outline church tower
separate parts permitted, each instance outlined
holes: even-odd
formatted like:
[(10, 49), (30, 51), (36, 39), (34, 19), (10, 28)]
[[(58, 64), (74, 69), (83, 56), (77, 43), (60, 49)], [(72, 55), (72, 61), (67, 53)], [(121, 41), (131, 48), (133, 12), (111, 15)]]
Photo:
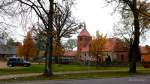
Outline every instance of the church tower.
[(79, 61), (84, 60), (88, 60), (87, 59), (89, 56), (89, 48), (90, 42), (92, 39), (92, 37), (87, 30), (85, 24), (84, 27), (80, 33), (79, 34), (77, 38), (77, 54), (78, 52), (77, 59)]

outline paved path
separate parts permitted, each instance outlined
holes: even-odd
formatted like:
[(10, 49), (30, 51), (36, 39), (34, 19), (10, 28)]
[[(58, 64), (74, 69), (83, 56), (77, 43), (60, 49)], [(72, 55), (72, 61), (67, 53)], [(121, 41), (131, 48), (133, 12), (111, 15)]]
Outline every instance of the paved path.
[(0, 83), (1, 84), (150, 84), (150, 76), (134, 76), (136, 77), (131, 77), (117, 78), (111, 78), (97, 79), (91, 79), (77, 80), (44, 80), (30, 81), (25, 81), (13, 83), (5, 83), (7, 82)]
[(5, 79), (10, 79), (15, 78), (13, 79), (20, 77), (26, 77), (35, 76), (42, 75), (42, 73), (28, 73), (26, 74), (14, 74), (6, 75), (2, 75), (0, 76), (0, 80)]

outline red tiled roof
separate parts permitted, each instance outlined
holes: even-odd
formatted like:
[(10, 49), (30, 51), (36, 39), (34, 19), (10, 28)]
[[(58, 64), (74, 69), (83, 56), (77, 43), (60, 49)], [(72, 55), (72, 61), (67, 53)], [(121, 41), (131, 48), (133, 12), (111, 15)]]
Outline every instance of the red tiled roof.
[(108, 38), (105, 44), (104, 45), (103, 51), (113, 51), (115, 43), (115, 39), (113, 38)]
[(84, 36), (91, 37), (91, 36), (85, 27), (80, 33), (78, 36)]
[(108, 38), (105, 44), (104, 43), (104, 47), (103, 51), (122, 51), (127, 50), (127, 47), (124, 47), (124, 44), (120, 39), (116, 38)]
[(65, 50), (64, 56), (69, 56), (70, 57), (75, 56), (74, 51), (70, 50), (66, 51)]

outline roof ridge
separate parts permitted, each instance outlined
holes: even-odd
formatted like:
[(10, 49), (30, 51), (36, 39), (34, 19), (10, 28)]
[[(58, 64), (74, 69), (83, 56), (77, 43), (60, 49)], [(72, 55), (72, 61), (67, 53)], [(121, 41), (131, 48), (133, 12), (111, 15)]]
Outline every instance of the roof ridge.
[(84, 27), (81, 31), (78, 36), (84, 36), (91, 37), (90, 33), (87, 31), (86, 27)]

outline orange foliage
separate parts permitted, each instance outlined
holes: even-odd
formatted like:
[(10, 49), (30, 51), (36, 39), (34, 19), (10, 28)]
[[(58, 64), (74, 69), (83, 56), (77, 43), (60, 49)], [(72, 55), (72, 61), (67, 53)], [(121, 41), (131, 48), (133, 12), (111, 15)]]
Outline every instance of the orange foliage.
[(105, 43), (106, 43), (106, 36), (103, 36), (103, 34), (100, 35), (98, 31), (96, 33), (96, 37), (93, 37), (93, 38), (90, 43), (90, 54), (92, 54), (94, 56), (99, 56), (97, 55), (102, 54), (102, 52), (101, 52)]
[(28, 60), (30, 58), (36, 55), (36, 50), (34, 41), (33, 41), (31, 32), (28, 32), (26, 37), (23, 42), (23, 45), (19, 45), (18, 48), (18, 50), (17, 51), (19, 56), (24, 56), (26, 60), (27, 59)]
[(20, 42), (19, 45), (18, 44), (16, 52), (17, 56), (23, 56), (23, 46)]

